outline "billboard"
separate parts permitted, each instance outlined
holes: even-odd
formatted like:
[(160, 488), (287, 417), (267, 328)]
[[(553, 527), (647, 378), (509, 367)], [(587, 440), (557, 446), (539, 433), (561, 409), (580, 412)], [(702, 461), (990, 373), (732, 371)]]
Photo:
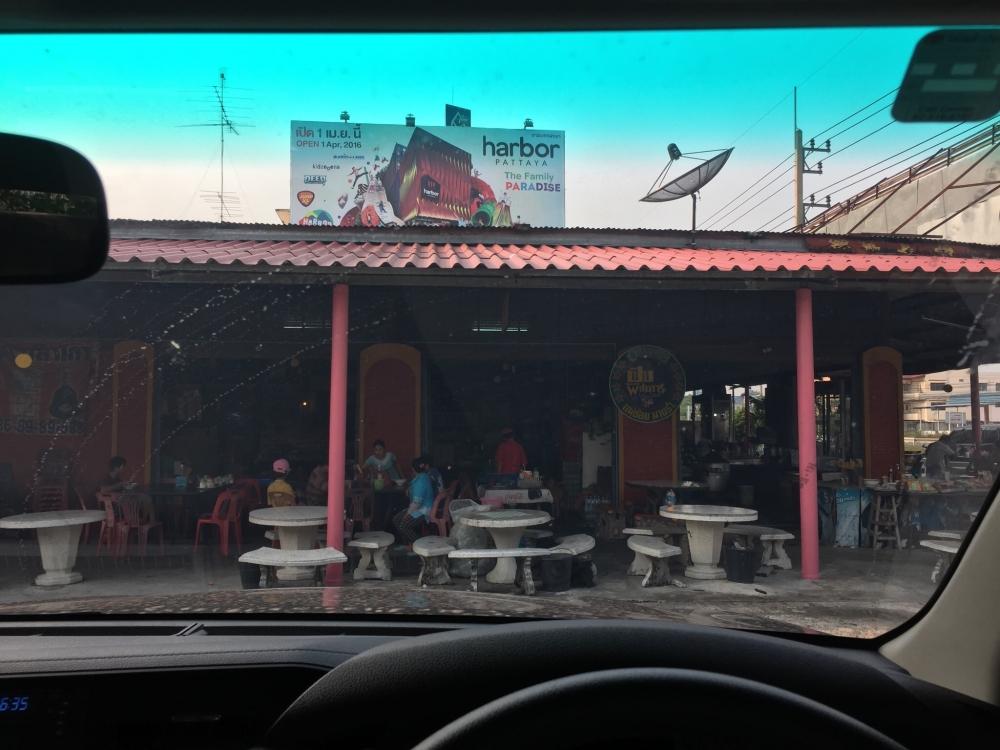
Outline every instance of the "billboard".
[(466, 108), (459, 107), (451, 104), (445, 104), (445, 125), (455, 127), (471, 127), (471, 110)]
[(463, 127), (389, 125), (291, 121), (291, 223), (299, 225), (380, 227), (408, 225), (501, 227), (521, 223), (534, 226), (561, 227), (565, 224), (565, 140), (563, 131), (494, 129)]

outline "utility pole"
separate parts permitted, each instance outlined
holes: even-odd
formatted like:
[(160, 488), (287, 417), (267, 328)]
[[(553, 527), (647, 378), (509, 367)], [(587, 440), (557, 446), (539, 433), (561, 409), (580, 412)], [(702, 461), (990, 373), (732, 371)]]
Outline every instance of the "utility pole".
[(819, 161), (814, 169), (809, 167), (805, 160), (806, 154), (818, 153), (830, 153), (831, 149), (829, 139), (822, 145), (816, 148), (814, 139), (809, 140), (808, 145), (804, 145), (802, 132), (797, 123), (797, 86), (793, 90), (794, 167), (794, 199), (795, 227), (800, 228), (805, 224), (805, 208), (829, 208), (831, 204), (829, 195), (824, 203), (816, 203), (814, 195), (810, 195), (810, 199), (807, 203), (804, 199), (804, 174), (823, 174), (822, 161)]

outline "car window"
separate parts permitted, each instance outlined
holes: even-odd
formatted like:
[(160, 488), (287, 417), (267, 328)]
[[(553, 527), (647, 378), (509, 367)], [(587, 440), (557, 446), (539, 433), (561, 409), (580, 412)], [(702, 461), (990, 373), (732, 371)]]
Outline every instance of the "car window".
[(914, 47), (930, 28), (471, 34), (4, 35), (0, 129), (63, 142), (92, 160), (102, 177), (111, 215), (111, 252), (104, 270), (83, 283), (5, 289), (0, 301), (0, 613), (295, 612), (654, 618), (718, 626), (872, 637), (897, 626), (923, 607), (943, 578), (1000, 471), (1000, 362), (996, 293), (1000, 122), (900, 123), (891, 109)]

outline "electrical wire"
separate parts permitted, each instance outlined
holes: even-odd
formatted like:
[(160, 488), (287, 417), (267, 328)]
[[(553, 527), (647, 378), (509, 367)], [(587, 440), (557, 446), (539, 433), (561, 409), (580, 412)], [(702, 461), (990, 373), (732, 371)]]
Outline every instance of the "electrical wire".
[(843, 186), (834, 191), (830, 192), (832, 188), (869, 171), (876, 167), (911, 151), (960, 127), (967, 123), (958, 123), (902, 150), (882, 159), (813, 192), (816, 193), (828, 193), (832, 194), (841, 192), (868, 179), (873, 176), (906, 162), (923, 153), (944, 147), (944, 143), (952, 143), (963, 138), (967, 134), (973, 131), (981, 129), (985, 123), (979, 123), (938, 143), (923, 149), (860, 179), (852, 183)]
[[(750, 185), (742, 192), (706, 218), (700, 223), (699, 228), (709, 229), (726, 218), (773, 184), (776, 179), (768, 183), (736, 205), (731, 211), (725, 211), (785, 163), (794, 158), (794, 153), (789, 155)], [(845, 123), (897, 91), (896, 87), (843, 118), (814, 136), (811, 140), (815, 140), (824, 134)], [(837, 137), (868, 120), (891, 107), (891, 103), (834, 134), (829, 140)], [(844, 151), (878, 132), (877, 129), (827, 157), (828, 159)], [(778, 175), (778, 179), (795, 167), (794, 165)], [(889, 124), (878, 129), (885, 129)]]
[[(710, 223), (716, 223), (712, 220), (719, 214), (761, 182), (788, 161), (794, 157), (794, 154), (789, 154), (786, 158), (773, 167), (749, 186), (741, 193), (732, 199), (726, 204), (709, 216), (704, 219), (701, 226)], [(761, 189), (766, 189), (766, 185)]]
[(726, 230), (742, 218), (750, 213), (757, 208), (765, 203), (783, 190), (793, 184), (794, 180), (789, 180), (775, 191), (759, 202), (742, 214), (734, 219), (721, 230), (722, 231)]
[(777, 220), (794, 211), (794, 207), (790, 207), (784, 209), (770, 219), (766, 221), (754, 231), (756, 232), (767, 231), (767, 227), (768, 227)]
[[(834, 128), (846, 122), (875, 104), (898, 91), (900, 87), (896, 87), (890, 91), (865, 105), (844, 118), (816, 134), (811, 138), (817, 139)], [(831, 136), (831, 139), (837, 136)]]

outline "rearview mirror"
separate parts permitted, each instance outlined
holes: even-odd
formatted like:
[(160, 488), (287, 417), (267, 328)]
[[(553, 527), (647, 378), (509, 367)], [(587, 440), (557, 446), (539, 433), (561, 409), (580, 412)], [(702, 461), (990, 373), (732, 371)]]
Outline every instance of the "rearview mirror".
[(87, 159), (67, 147), (40, 139), (0, 133), (0, 283), (8, 284), (68, 282), (84, 279), (99, 271), (108, 255), (109, 235), (106, 203), (103, 188), (97, 172)]

